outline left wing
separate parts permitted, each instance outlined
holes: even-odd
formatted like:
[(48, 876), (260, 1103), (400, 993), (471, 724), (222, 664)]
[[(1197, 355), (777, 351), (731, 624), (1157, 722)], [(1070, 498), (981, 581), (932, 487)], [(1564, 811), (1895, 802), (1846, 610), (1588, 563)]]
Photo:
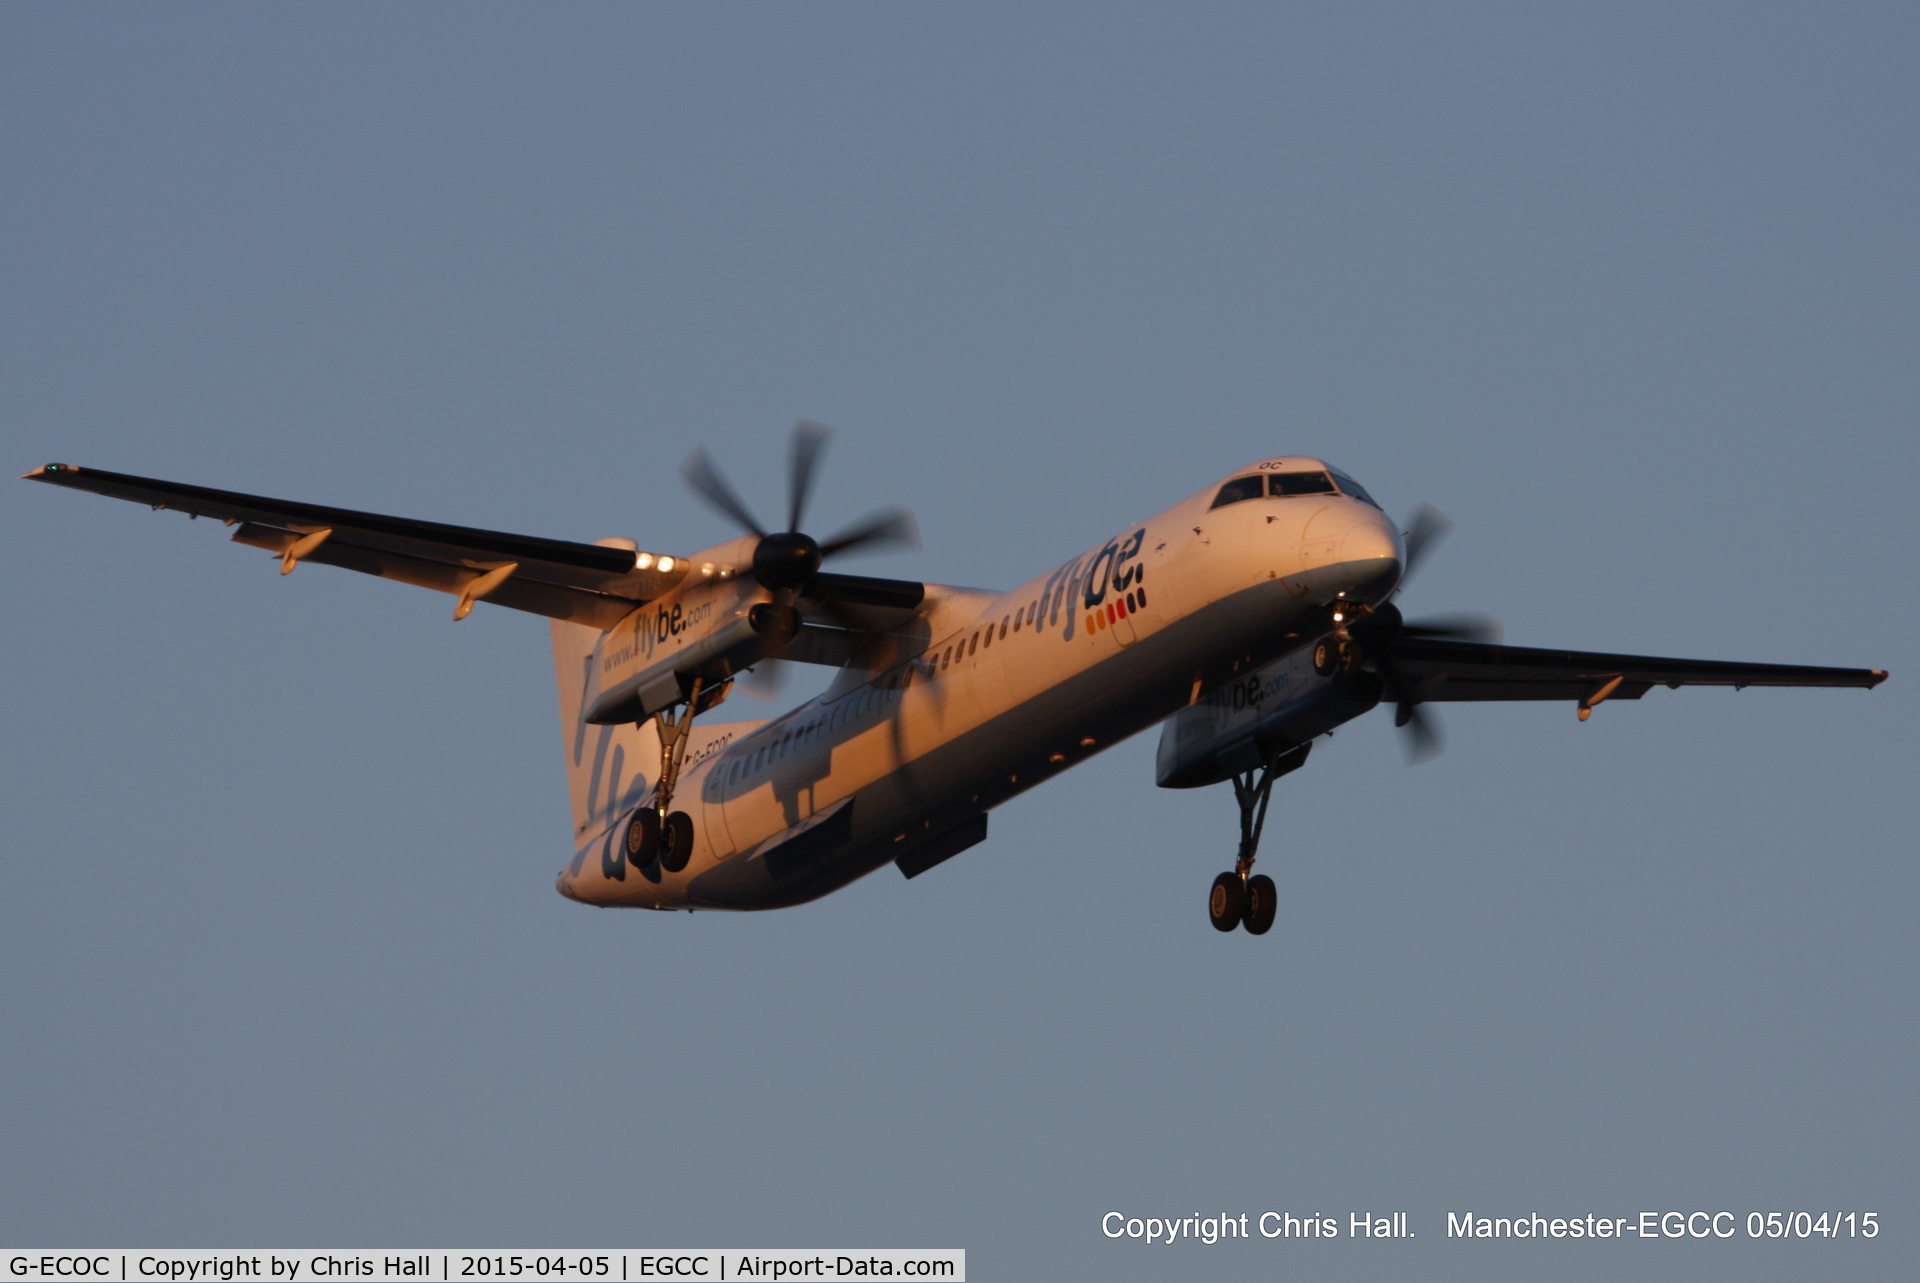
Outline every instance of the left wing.
[(462, 618), (477, 599), (600, 629), (611, 628), (634, 609), (676, 586), (688, 572), (684, 560), (637, 553), (631, 549), (502, 533), (249, 495), (52, 463), (26, 474), (24, 478), (221, 520), (237, 528), (233, 540), (280, 554), (283, 574), (302, 561), (333, 565), (459, 596), (455, 617)]
[(1573, 700), (1584, 710), (1606, 699), (1637, 699), (1656, 684), (1676, 688), (1689, 685), (1873, 688), (1889, 675), (1884, 670), (1755, 664), (1528, 648), (1418, 637), (1399, 637), (1391, 643), (1382, 659), (1406, 703), (1511, 700)]

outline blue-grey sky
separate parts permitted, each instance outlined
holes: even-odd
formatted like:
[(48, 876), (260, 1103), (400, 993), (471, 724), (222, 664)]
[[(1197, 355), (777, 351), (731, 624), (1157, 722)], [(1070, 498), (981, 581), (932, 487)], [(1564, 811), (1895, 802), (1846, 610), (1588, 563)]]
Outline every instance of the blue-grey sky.
[[(0, 12), (0, 431), (12, 475), (51, 460), (518, 532), (690, 552), (731, 534), (674, 473), (705, 442), (762, 512), (778, 510), (787, 426), (805, 416), (838, 428), (814, 511), (826, 529), (888, 501), (915, 509), (925, 546), (849, 568), (1005, 587), (1264, 454), (1317, 453), (1354, 472), (1396, 514), (1432, 501), (1458, 525), (1406, 597), (1409, 612), (1491, 611), (1515, 643), (1893, 669), (1879, 691), (1654, 691), (1638, 704), (1447, 707), (1447, 754), (1408, 770), (1385, 713), (1348, 726), (1278, 789), (1264, 857), (1283, 894), (1272, 935), (1217, 937), (1202, 904), (1236, 837), (1225, 791), (1156, 791), (1148, 733), (993, 814), (991, 841), (910, 884), (888, 869), (815, 906), (750, 916), (600, 913), (552, 893), (569, 834), (545, 623), (486, 606), (455, 626), (448, 599), (321, 567), (294, 574), (182, 517), (9, 481), (1, 491), (0, 1240), (8, 1243), (965, 1246), (974, 1277), (1882, 1278), (1920, 1268), (1915, 756), (1920, 20), (1910, 6), (11, 6)], [(1879, 1210), (1877, 1241), (1468, 1245), (1444, 1240), (1445, 1211)], [(1142, 1247), (1103, 1239), (1100, 1215), (1407, 1209), (1413, 1242)]]

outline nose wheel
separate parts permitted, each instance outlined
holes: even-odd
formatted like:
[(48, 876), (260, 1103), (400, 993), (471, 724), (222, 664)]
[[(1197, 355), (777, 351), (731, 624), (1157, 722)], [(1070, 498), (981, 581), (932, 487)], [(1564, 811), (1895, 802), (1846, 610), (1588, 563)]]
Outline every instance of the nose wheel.
[(1209, 901), (1209, 915), (1214, 928), (1222, 933), (1232, 932), (1241, 924), (1246, 904), (1246, 888), (1244, 880), (1237, 872), (1226, 872), (1217, 876), (1212, 885)]
[(1312, 745), (1308, 743), (1273, 757), (1260, 769), (1233, 775), (1232, 781), (1240, 816), (1240, 847), (1236, 867), (1215, 877), (1209, 896), (1209, 918), (1215, 929), (1225, 934), (1243, 926), (1250, 934), (1263, 935), (1271, 929), (1277, 913), (1277, 886), (1268, 875), (1251, 873), (1267, 813), (1273, 784), (1280, 777), (1303, 765)]
[(1261, 873), (1243, 877), (1238, 871), (1228, 871), (1217, 876), (1211, 889), (1209, 900), (1209, 918), (1215, 929), (1225, 934), (1243, 926), (1250, 934), (1262, 935), (1272, 928), (1277, 910), (1277, 886), (1271, 878)]

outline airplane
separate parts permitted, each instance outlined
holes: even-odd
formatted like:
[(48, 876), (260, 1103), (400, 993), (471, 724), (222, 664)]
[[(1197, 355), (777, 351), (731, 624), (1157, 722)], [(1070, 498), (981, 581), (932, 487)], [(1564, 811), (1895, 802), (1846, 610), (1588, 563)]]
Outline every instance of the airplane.
[[(1239, 814), (1238, 858), (1209, 888), (1208, 917), (1218, 931), (1265, 934), (1276, 920), (1277, 885), (1254, 867), (1274, 783), (1304, 765), (1318, 738), (1384, 703), (1420, 758), (1439, 748), (1429, 704), (1500, 700), (1566, 700), (1583, 723), (1600, 704), (1639, 699), (1656, 685), (1876, 687), (1886, 671), (1678, 659), (1502, 646), (1488, 620), (1406, 620), (1393, 599), (1448, 525), (1424, 507), (1404, 533), (1351, 475), (1318, 458), (1290, 454), (1256, 460), (1007, 592), (860, 576), (822, 569), (826, 560), (858, 549), (918, 541), (910, 513), (886, 509), (821, 542), (801, 529), (827, 429), (802, 421), (792, 433), (787, 528), (766, 530), (701, 449), (681, 469), (692, 489), (746, 533), (689, 556), (644, 551), (630, 538), (581, 543), (436, 524), (50, 463), (23, 478), (221, 520), (237, 542), (275, 555), (283, 575), (312, 561), (455, 595), (457, 621), (482, 602), (549, 617), (572, 815), (574, 854), (555, 879), (559, 894), (587, 905), (665, 910), (768, 910), (812, 901), (890, 863), (911, 880), (985, 839), (991, 809), (1158, 723), (1157, 785), (1185, 789), (1230, 782)], [(836, 669), (825, 692), (772, 719), (712, 723), (736, 681), (794, 661)]]

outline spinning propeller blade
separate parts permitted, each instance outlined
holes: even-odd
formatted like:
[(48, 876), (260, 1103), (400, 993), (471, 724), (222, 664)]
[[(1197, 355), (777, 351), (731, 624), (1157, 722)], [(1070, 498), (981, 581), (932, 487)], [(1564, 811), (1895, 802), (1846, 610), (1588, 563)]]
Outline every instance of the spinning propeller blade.
[(751, 533), (763, 537), (767, 534), (710, 461), (703, 447), (698, 447), (682, 465), (681, 475), (691, 488), (718, 510)]
[[(1399, 643), (1430, 639), (1458, 640), (1486, 644), (1497, 643), (1502, 636), (1499, 622), (1484, 614), (1462, 613), (1408, 621), (1390, 601), (1354, 625), (1351, 632), (1383, 682), (1383, 701), (1395, 706), (1395, 726), (1408, 732), (1406, 740), (1410, 764), (1424, 762), (1443, 750), (1443, 737), (1438, 718), (1423, 708), (1419, 690), (1403, 674), (1394, 656)], [(1407, 561), (1402, 584), (1411, 576), (1426, 556), (1453, 524), (1433, 507), (1423, 505), (1415, 512), (1411, 528), (1406, 534)]]
[(1498, 643), (1503, 635), (1501, 625), (1493, 617), (1475, 613), (1460, 613), (1405, 621), (1401, 631), (1401, 636), (1457, 640), (1481, 643)]
[(820, 547), (823, 558), (865, 546), (893, 544), (919, 545), (917, 525), (911, 513), (903, 508), (887, 508), (872, 514), (863, 521), (839, 533)]
[(1452, 523), (1435, 508), (1423, 504), (1414, 514), (1411, 527), (1405, 534), (1407, 562), (1402, 578), (1402, 583), (1415, 572), (1429, 549), (1452, 528)]
[(771, 657), (760, 660), (738, 680), (741, 689), (752, 698), (766, 702), (774, 702), (779, 699), (788, 677), (789, 665), (784, 661)]
[(1444, 748), (1437, 718), (1417, 705), (1401, 705), (1396, 712), (1396, 723), (1405, 727), (1409, 733), (1407, 744), (1410, 764), (1416, 765), (1438, 755)]
[(824, 425), (803, 420), (795, 424), (790, 451), (790, 515), (788, 533), (798, 533), (819, 458), (831, 433)]

